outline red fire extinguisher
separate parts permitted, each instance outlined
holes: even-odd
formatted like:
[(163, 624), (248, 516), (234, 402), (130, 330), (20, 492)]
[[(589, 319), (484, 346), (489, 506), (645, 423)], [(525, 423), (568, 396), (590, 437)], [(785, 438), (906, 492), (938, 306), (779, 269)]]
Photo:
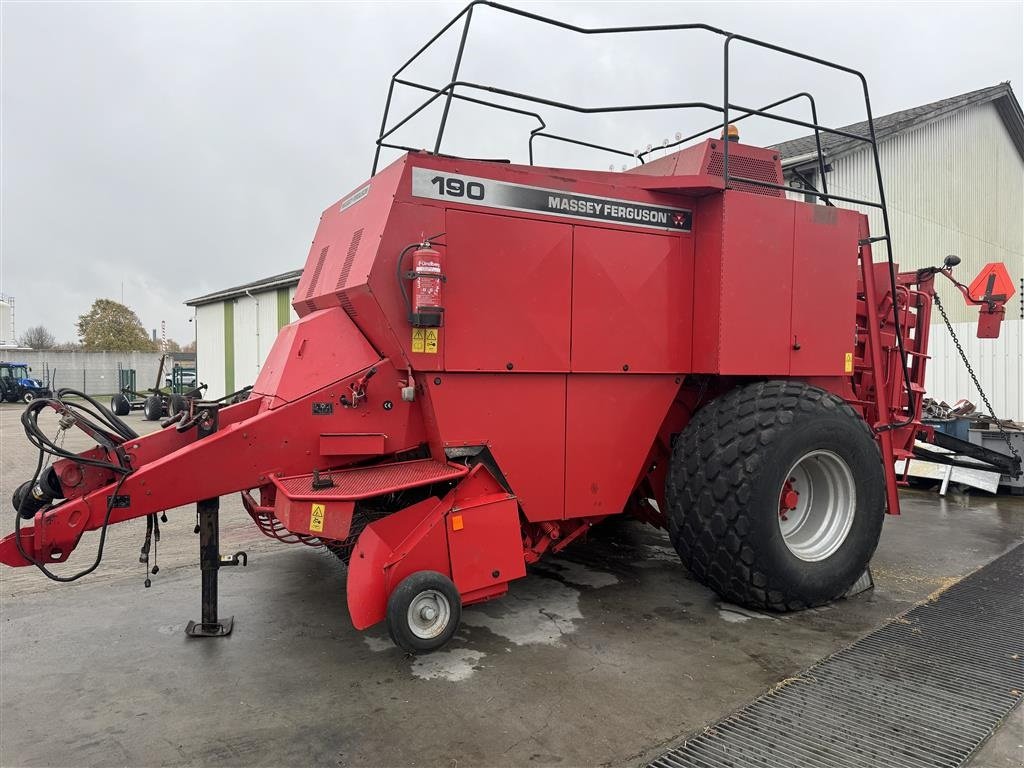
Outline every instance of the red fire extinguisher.
[(444, 309), (442, 302), (442, 285), (445, 281), (441, 254), (426, 243), (413, 251), (412, 262), (412, 269), (408, 274), (412, 281), (412, 294), (409, 321), (415, 327), (441, 327)]

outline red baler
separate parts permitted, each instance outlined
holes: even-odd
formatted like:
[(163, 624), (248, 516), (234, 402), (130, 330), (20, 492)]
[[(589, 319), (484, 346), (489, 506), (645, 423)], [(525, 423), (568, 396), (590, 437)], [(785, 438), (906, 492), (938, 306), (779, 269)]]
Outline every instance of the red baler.
[[(439, 133), (435, 152), (410, 151), (323, 212), (293, 304), (300, 319), (282, 329), (247, 400), (233, 405), (198, 402), (157, 433), (140, 438), (102, 412), (89, 417), (60, 399), (34, 405), (61, 411), (64, 427), (85, 426), (99, 445), (81, 456), (63, 456), (24, 487), (15, 499), (26, 525), (0, 542), (0, 561), (13, 566), (64, 562), (85, 531), (199, 501), (203, 541), (204, 615), (194, 634), (221, 634), (228, 630), (216, 617), (216, 568), (232, 563), (216, 550), (216, 498), (241, 492), (246, 510), (267, 536), (331, 548), (348, 563), (347, 601), (353, 624), (362, 629), (386, 619), (394, 641), (413, 652), (440, 647), (455, 631), (462, 606), (498, 597), (540, 557), (560, 551), (606, 517), (626, 512), (667, 531), (692, 574), (729, 600), (759, 608), (790, 611), (842, 596), (866, 569), (887, 511), (898, 514), (896, 460), (913, 456), (915, 440), (935, 437), (920, 420), (935, 274), (950, 276), (951, 266), (899, 274), (890, 258), (875, 261), (869, 229), (866, 215), (832, 205), (844, 200), (821, 189), (821, 205), (788, 199), (780, 159), (774, 151), (718, 138), (706, 139), (625, 172), (595, 172), (442, 156)], [(997, 315), (1008, 296), (988, 291), (982, 302)], [(427, 101), (456, 98), (457, 75)], [(764, 114), (727, 103), (721, 113)], [(547, 23), (533, 14), (495, 7)]]

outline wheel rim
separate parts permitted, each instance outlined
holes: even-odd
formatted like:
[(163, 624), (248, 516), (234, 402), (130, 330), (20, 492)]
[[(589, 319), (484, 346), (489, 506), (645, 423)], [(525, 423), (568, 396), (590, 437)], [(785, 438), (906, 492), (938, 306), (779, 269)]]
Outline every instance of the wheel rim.
[(23, 396), (23, 401), (26, 403), (31, 403), (35, 398), (34, 394), (30, 392), (26, 392)]
[(412, 601), (407, 611), (407, 621), (412, 634), (421, 639), (433, 639), (442, 633), (448, 625), (451, 614), (451, 610), (447, 597), (437, 590), (429, 589), (419, 593)]
[(791, 468), (780, 491), (779, 502), (779, 526), (786, 546), (793, 555), (804, 561), (814, 562), (826, 559), (835, 553), (847, 538), (854, 518), (856, 506), (856, 489), (852, 472), (846, 462), (835, 453), (825, 450), (817, 450), (804, 455)]

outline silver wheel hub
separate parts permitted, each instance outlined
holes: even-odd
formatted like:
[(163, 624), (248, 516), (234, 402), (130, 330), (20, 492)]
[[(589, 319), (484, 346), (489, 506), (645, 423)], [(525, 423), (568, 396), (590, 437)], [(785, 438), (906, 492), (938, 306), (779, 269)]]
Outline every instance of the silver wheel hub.
[(410, 603), (407, 613), (407, 619), (410, 630), (417, 638), (428, 639), (436, 637), (442, 633), (447, 627), (451, 617), (451, 607), (444, 594), (436, 590), (429, 589), (421, 592)]
[(786, 546), (795, 557), (808, 562), (822, 561), (833, 555), (844, 543), (852, 526), (856, 508), (856, 488), (852, 472), (846, 462), (835, 453), (825, 450), (815, 450), (801, 457), (790, 469), (779, 495), (779, 526)]

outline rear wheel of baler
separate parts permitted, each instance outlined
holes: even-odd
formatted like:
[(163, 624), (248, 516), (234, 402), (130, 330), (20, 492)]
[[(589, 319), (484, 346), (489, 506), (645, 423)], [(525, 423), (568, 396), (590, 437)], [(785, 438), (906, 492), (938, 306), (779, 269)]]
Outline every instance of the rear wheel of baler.
[(878, 543), (885, 511), (885, 481), (879, 449), (870, 428), (845, 401), (823, 390), (797, 382), (768, 381), (737, 388), (702, 408), (675, 442), (667, 487), (669, 533), (676, 550), (695, 578), (715, 590), (727, 600), (756, 608), (786, 611), (821, 605), (844, 595), (865, 569)]
[(410, 653), (425, 653), (438, 649), (448, 642), (458, 627), (461, 617), (461, 598), (453, 582), (442, 574), (434, 571), (420, 571), (407, 576), (389, 596), (387, 606), (387, 625), (390, 636), (397, 646)]

